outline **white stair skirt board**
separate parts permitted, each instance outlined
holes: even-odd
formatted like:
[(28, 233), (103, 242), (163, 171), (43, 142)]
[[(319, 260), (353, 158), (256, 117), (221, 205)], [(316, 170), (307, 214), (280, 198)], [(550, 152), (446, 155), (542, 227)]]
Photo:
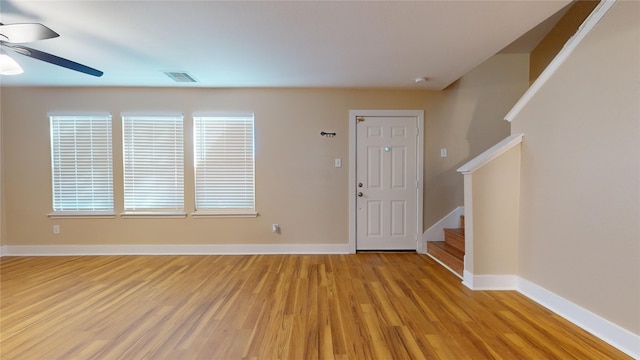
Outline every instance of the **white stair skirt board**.
[(554, 293), (515, 275), (475, 275), (465, 270), (463, 278), (463, 284), (473, 290), (513, 290), (517, 291), (595, 336), (625, 353), (633, 358), (640, 359), (640, 336), (633, 333), (569, 301)]
[(460, 216), (464, 215), (464, 206), (459, 206), (452, 211), (424, 232), (422, 236), (422, 241), (417, 251), (421, 253), (426, 253), (426, 242), (435, 241), (444, 241), (444, 228), (460, 228)]
[(105, 255), (253, 255), (276, 254), (349, 254), (349, 244), (240, 244), (236, 245), (228, 244), (203, 244), (201, 245), (60, 245), (4, 246), (2, 250), (2, 256), (71, 256), (94, 255), (100, 256)]

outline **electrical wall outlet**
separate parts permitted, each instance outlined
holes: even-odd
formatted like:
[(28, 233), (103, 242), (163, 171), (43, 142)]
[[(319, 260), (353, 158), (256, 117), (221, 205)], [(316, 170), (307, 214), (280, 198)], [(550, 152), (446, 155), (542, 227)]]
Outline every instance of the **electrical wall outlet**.
[(53, 225), (53, 234), (59, 234), (60, 232), (60, 226), (58, 225)]
[(275, 233), (280, 233), (280, 228), (278, 224), (272, 224), (272, 232)]

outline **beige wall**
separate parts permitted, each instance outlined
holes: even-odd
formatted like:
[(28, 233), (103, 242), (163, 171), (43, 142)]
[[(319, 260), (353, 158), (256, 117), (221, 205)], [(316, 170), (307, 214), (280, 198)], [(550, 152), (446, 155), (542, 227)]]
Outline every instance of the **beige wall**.
[[(528, 87), (528, 76), (529, 58), (528, 54), (500, 54), (494, 56), (477, 67), (443, 91), (436, 93), (427, 100), (426, 111), (425, 170), (425, 210), (424, 219), (425, 229), (441, 219), (458, 206), (464, 205), (463, 178), (456, 170), (476, 156), (510, 135), (510, 123), (503, 121), (504, 117)], [(441, 148), (448, 148), (448, 158), (439, 158)]]
[[(444, 92), (396, 90), (300, 89), (170, 89), (148, 88), (30, 88), (8, 87), (2, 89), (2, 104), (4, 163), (6, 234), (3, 245), (115, 244), (347, 244), (348, 237), (348, 111), (352, 109), (425, 109), (425, 229), (462, 203), (463, 179), (455, 170), (458, 166), (489, 147), (509, 133), (509, 125), (501, 119), (526, 87), (528, 63), (525, 55), (498, 55), (477, 68)], [(255, 111), (256, 151), (256, 200), (259, 217), (230, 219), (121, 219), (51, 219), (46, 216), (51, 210), (51, 185), (48, 111), (110, 111), (114, 117), (115, 211), (122, 211), (121, 111), (176, 111), (184, 113), (188, 134), (191, 123), (190, 114), (197, 111)], [(187, 166), (185, 172), (186, 211), (193, 211), (193, 170)], [(326, 138), (319, 135), (322, 130), (338, 132), (336, 138)], [(279, 223), (283, 232), (278, 235), (271, 233), (272, 223)], [(440, 147), (449, 148), (449, 158), (440, 158)], [(343, 168), (335, 168), (333, 160), (338, 157), (343, 158)], [(51, 228), (55, 224), (60, 225), (60, 235), (54, 235)], [(186, 151), (186, 164), (192, 163), (191, 151)], [(186, 148), (192, 145), (187, 136)]]
[(554, 27), (532, 51), (530, 55), (530, 82), (534, 81), (553, 59), (562, 48), (568, 39), (576, 33), (579, 27), (600, 1), (590, 0), (577, 0), (571, 7), (563, 17), (558, 22)]
[(553, 77), (544, 85), (512, 123), (512, 132), (525, 134), (522, 151), (522, 161), (518, 275), (635, 333), (640, 334), (640, 84), (640, 2), (619, 1), (584, 40)]
[[(348, 110), (352, 108), (405, 109), (421, 108), (429, 92), (423, 91), (348, 91), (300, 90), (225, 90), (203, 89), (124, 89), (6, 88), (3, 93), (5, 127), (7, 208), (7, 243), (24, 245), (43, 244), (249, 244), (257, 243), (347, 244)], [(260, 216), (256, 218), (217, 219), (121, 219), (50, 219), (45, 216), (51, 210), (51, 187), (48, 112), (58, 110), (110, 111), (114, 117), (114, 186), (116, 211), (123, 211), (122, 186), (121, 111), (176, 111), (185, 113), (186, 134), (190, 134), (192, 112), (199, 111), (255, 111), (256, 179), (256, 204)], [(188, 212), (193, 211), (193, 169), (185, 166), (185, 207)], [(187, 135), (185, 164), (193, 164), (191, 139)], [(318, 135), (322, 130), (338, 132), (332, 140)], [(278, 223), (283, 231), (278, 236), (270, 231), (272, 223)], [(334, 168), (335, 157), (345, 160), (342, 168)], [(60, 224), (60, 235), (52, 234), (52, 224)]]
[(471, 175), (472, 185), (472, 204), (473, 250), (472, 269), (464, 269), (476, 275), (514, 275), (517, 271), (518, 216), (520, 176), (520, 145), (517, 145), (475, 172)]

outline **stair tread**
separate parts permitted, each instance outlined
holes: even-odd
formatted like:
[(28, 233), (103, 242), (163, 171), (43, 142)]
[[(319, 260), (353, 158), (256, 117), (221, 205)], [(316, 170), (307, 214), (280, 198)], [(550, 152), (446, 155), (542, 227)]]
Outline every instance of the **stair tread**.
[(442, 250), (447, 252), (454, 257), (462, 261), (464, 257), (465, 253), (456, 247), (446, 243), (446, 242), (435, 241), (433, 242), (429, 242), (429, 247), (435, 246), (436, 247)]
[(464, 214), (460, 218), (460, 228), (444, 228), (444, 241), (430, 241), (427, 245), (427, 253), (444, 264), (452, 270), (462, 276), (464, 269), (465, 241), (465, 229)]
[(450, 245), (456, 248), (464, 253), (465, 249), (465, 238), (464, 229), (457, 228), (459, 229), (444, 229), (445, 242)]
[(465, 233), (465, 229), (463, 228), (445, 228), (444, 231), (446, 233), (458, 234), (459, 235), (464, 236)]
[(455, 272), (462, 276), (463, 271), (464, 267), (463, 259), (464, 253), (458, 249), (443, 242), (439, 241), (435, 241), (433, 242), (429, 242), (427, 248), (427, 252), (434, 257), (440, 261), (445, 264)]

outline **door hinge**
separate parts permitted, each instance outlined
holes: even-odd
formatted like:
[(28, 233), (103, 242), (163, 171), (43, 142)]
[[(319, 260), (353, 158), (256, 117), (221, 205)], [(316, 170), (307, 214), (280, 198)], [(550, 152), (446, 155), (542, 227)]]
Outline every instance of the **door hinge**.
[(356, 117), (356, 119), (358, 123), (360, 122), (364, 122), (365, 120), (365, 118), (363, 117)]
[(419, 128), (416, 128), (416, 136), (419, 136)]

